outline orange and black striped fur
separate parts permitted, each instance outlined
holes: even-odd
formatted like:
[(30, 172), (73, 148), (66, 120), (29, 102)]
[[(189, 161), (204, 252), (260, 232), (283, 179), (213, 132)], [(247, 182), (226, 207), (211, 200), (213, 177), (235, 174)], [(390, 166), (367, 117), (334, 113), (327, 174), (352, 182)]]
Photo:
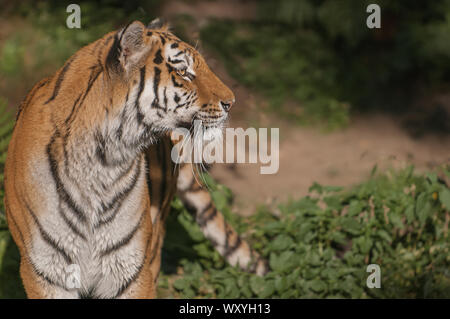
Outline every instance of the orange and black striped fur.
[[(157, 21), (146, 27), (141, 22), (134, 22), (116, 32), (112, 32), (75, 53), (55, 75), (41, 81), (33, 88), (21, 106), (8, 152), (5, 170), (5, 202), (8, 225), (21, 254), (20, 272), (27, 295), (32, 298), (149, 298), (154, 297), (160, 265), (165, 220), (172, 198), (177, 192), (196, 219), (206, 236), (232, 265), (262, 273), (266, 272), (266, 265), (224, 220), (212, 203), (209, 193), (199, 185), (188, 165), (175, 166), (169, 155), (174, 142), (168, 136), (176, 127), (189, 127), (194, 119), (202, 120), (204, 131), (220, 133), (234, 99), (233, 93), (215, 76), (197, 51), (177, 38)], [(76, 265), (80, 268), (79, 286), (67, 286), (69, 265)]]

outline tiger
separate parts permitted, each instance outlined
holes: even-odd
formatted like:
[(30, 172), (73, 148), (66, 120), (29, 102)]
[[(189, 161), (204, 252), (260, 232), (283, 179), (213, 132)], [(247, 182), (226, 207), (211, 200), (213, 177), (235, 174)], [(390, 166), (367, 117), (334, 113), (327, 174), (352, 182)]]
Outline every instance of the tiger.
[[(206, 237), (230, 265), (261, 275), (268, 271), (268, 264), (226, 221), (190, 163), (178, 164), (171, 160), (171, 149), (180, 141), (171, 134), (177, 127), (191, 128), (194, 120), (200, 120), (205, 133), (219, 136), (227, 122), (230, 109), (235, 102), (235, 95), (210, 69), (202, 56), (196, 49), (173, 34), (167, 23), (157, 19), (146, 25), (137, 20), (78, 50), (55, 74), (38, 82), (30, 91), (19, 108), (5, 163), (5, 204), (8, 227), (20, 253), (20, 274), (27, 298), (157, 298), (156, 288), (161, 265), (161, 254), (165, 233), (165, 224), (174, 196), (179, 197)], [(78, 277), (73, 277), (78, 266)]]

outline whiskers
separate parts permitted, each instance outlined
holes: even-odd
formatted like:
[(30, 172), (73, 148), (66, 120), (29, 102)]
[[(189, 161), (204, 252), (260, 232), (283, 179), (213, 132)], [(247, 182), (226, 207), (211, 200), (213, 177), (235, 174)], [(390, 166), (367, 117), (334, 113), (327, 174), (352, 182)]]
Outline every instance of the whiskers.
[[(196, 162), (195, 158), (195, 156), (191, 166), (192, 172), (196, 181), (199, 185), (204, 185), (207, 189), (208, 191), (212, 191), (203, 174), (208, 171), (203, 162), (203, 149), (200, 149), (201, 154), (200, 155), (200, 159), (201, 159), (199, 163)], [(201, 125), (201, 121), (200, 124), (200, 128), (194, 132), (192, 147), (192, 153), (194, 156), (194, 152), (198, 151), (196, 148), (196, 142), (199, 140), (203, 140), (204, 136), (204, 130), (205, 128)], [(201, 179), (203, 183), (200, 183), (197, 178), (198, 177)]]
[(209, 140), (212, 138), (218, 138), (215, 135), (209, 136), (207, 132), (208, 130), (198, 118), (194, 117), (191, 121), (191, 124), (189, 128), (189, 134), (183, 134), (183, 140), (179, 142), (181, 145), (178, 149), (179, 155), (178, 153), (179, 159), (175, 164), (173, 173), (178, 168), (180, 168), (180, 163), (191, 163), (191, 170), (196, 182), (201, 186), (205, 186), (211, 192), (211, 188), (204, 174), (208, 172), (208, 169), (204, 162), (203, 153), (204, 149), (203, 144), (204, 139)]

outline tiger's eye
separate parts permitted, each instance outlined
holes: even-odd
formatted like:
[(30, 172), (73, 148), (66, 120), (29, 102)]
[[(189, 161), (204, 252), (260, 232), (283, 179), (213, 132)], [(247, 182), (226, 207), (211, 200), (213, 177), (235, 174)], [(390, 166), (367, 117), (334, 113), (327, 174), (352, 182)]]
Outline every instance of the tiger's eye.
[(186, 70), (184, 69), (182, 70), (178, 70), (177, 73), (181, 76), (185, 76), (186, 74)]

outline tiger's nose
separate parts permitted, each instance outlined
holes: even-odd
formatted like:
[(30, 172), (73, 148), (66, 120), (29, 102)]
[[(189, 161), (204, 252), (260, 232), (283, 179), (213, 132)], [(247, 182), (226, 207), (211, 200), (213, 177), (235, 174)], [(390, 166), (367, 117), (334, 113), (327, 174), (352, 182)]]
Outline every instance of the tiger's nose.
[(225, 101), (220, 101), (220, 104), (223, 109), (225, 112), (229, 112), (229, 111), (234, 103), (235, 102), (234, 98), (233, 100)]

